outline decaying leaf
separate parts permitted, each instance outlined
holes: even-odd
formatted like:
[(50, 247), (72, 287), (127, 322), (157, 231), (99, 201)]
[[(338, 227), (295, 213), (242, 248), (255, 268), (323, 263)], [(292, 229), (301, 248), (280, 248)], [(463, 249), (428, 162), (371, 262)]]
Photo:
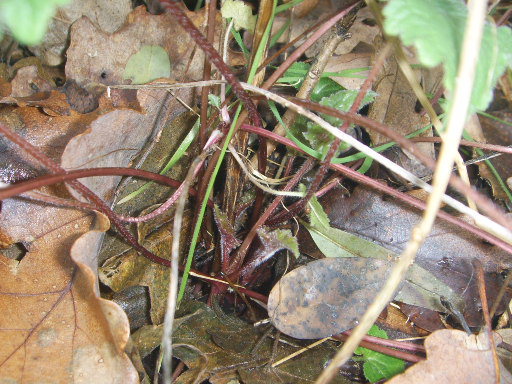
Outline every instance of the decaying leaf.
[[(415, 264), (427, 271), (453, 290), (456, 295), (462, 297), (465, 306), (461, 311), (470, 325), (481, 325), (481, 316), (478, 303), (472, 299), (478, 295), (472, 264), (472, 259), (479, 258), (484, 265), (486, 285), (488, 297), (495, 297), (503, 279), (499, 272), (512, 267), (512, 261), (509, 255), (500, 249), (481, 240), (453, 225), (437, 219), (433, 230), (418, 253)], [(335, 192), (328, 194), (320, 201), (330, 217), (332, 226), (372, 241), (397, 254), (401, 253), (410, 236), (410, 231), (419, 220), (419, 212), (393, 200), (387, 199), (380, 194), (363, 188), (356, 188), (350, 198), (340, 198)]]
[[(371, 241), (330, 226), (329, 219), (317, 199), (313, 198), (310, 202), (311, 211), (310, 216), (310, 224), (304, 223), (316, 245), (326, 257), (361, 257), (387, 261), (397, 259), (399, 255)], [(445, 307), (441, 304), (440, 298), (443, 297), (461, 311), (465, 306), (460, 296), (453, 291), (448, 285), (438, 279), (428, 271), (420, 266), (414, 264), (410, 267), (402, 288), (398, 293), (395, 299), (409, 304), (416, 305), (435, 310), (444, 311)]]
[(384, 260), (357, 258), (346, 258), (340, 259), (327, 258), (311, 262), (288, 273), (274, 286), (269, 296), (268, 305), (268, 313), (274, 325), (281, 331), (286, 334), (299, 339), (310, 339), (327, 337), (344, 331), (353, 328), (374, 298), (375, 294), (382, 288), (393, 264)]
[(112, 33), (122, 26), (132, 8), (132, 2), (129, 0), (118, 0), (114, 1), (104, 0), (74, 0), (65, 6), (58, 9), (56, 15), (51, 21), (42, 43), (35, 46), (31, 47), (31, 51), (37, 56), (41, 58), (46, 64), (54, 66), (62, 63), (65, 59), (65, 53), (69, 37), (69, 31), (72, 24), (78, 19), (83, 16), (87, 17), (101, 29), (102, 31)]
[(130, 57), (126, 65), (123, 77), (125, 79), (131, 79), (133, 84), (144, 84), (159, 78), (166, 78), (170, 77), (171, 69), (171, 64), (167, 53), (161, 46), (155, 46), (145, 45), (136, 53)]
[[(74, 23), (71, 29), (71, 38), (70, 45), (67, 51), (66, 72), (66, 77), (75, 81), (81, 86), (91, 83), (108, 85), (125, 83), (123, 76), (126, 65), (130, 57), (146, 45), (162, 47), (167, 53), (173, 68), (171, 75), (173, 79), (188, 80), (197, 80), (201, 78), (204, 55), (202, 51), (196, 47), (189, 35), (178, 25), (170, 14), (154, 15), (147, 13), (144, 7), (137, 7), (128, 17), (128, 22), (121, 28), (112, 34), (101, 31), (87, 17), (82, 17)], [(199, 12), (188, 12), (187, 14), (200, 28), (205, 13), (204, 9)]]
[[(246, 323), (235, 317), (224, 314), (214, 310), (199, 302), (187, 302), (180, 306), (181, 315), (190, 315), (180, 323), (173, 334), (174, 352), (176, 357), (185, 362), (190, 369), (180, 376), (177, 382), (183, 384), (198, 381), (208, 380), (213, 383), (226, 383), (230, 380), (240, 380), (246, 384), (278, 383), (283, 382), (293, 384), (313, 382), (331, 357), (335, 350), (331, 344), (325, 343), (274, 368), (267, 365), (300, 349), (287, 343), (278, 343), (275, 356), (272, 354), (273, 339), (267, 337), (261, 341), (264, 331)], [(349, 380), (339, 375), (331, 383), (349, 383)]]
[(2, 314), (0, 340), (2, 346), (0, 354), (0, 377), (7, 382), (36, 382), (48, 377), (57, 382), (135, 383), (139, 377), (123, 351), (130, 333), (125, 313), (116, 304), (99, 298), (96, 270), (98, 247), (103, 231), (108, 228), (108, 222), (99, 216), (97, 231), (89, 232), (94, 226), (94, 217), (83, 212), (62, 210), (54, 227), (33, 240), (28, 251), (21, 260), (10, 259), (1, 254), (0, 310)]
[[(438, 330), (425, 339), (425, 346), (427, 353), (427, 360), (417, 363), (408, 369), (404, 373), (393, 378), (387, 383), (394, 384), (416, 383), (423, 384), (452, 383), (488, 383), (495, 382), (495, 370), (492, 353), (487, 335), (483, 332), (478, 335), (469, 335), (459, 330)], [(501, 383), (512, 383), (512, 376), (500, 362)]]

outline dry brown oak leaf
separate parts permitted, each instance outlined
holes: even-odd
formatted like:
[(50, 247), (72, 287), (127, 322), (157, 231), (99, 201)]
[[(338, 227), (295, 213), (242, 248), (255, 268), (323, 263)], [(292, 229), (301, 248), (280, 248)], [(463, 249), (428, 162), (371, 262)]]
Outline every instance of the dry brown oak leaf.
[[(391, 384), (407, 384), (411, 383), (422, 384), (428, 384), (449, 383), (454, 384), (463, 383), (468, 384), (495, 383), (495, 369), (489, 340), (485, 332), (478, 335), (468, 335), (464, 332), (456, 330), (438, 330), (425, 339), (425, 345), (428, 359), (418, 363), (406, 370), (403, 374), (396, 376), (386, 383)], [(500, 364), (500, 383), (512, 383), (512, 375)]]
[(61, 210), (59, 217), (60, 223), (32, 241), (27, 252), (21, 260), (12, 259), (0, 254), (0, 314), (0, 382), (15, 383), (32, 383), (44, 381), (58, 383), (135, 383), (139, 380), (136, 372), (124, 351), (129, 335), (129, 325), (125, 313), (114, 303), (100, 298), (96, 273), (97, 251), (103, 233), (108, 227), (108, 222), (105, 218), (77, 211)]

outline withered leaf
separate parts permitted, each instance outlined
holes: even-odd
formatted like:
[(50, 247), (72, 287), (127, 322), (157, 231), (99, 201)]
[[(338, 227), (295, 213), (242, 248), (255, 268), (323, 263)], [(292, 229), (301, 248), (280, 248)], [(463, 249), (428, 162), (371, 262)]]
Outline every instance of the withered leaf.
[[(231, 380), (242, 380), (244, 384), (277, 383), (299, 384), (313, 382), (334, 353), (335, 349), (331, 343), (325, 343), (274, 368), (270, 368), (267, 364), (282, 358), (300, 349), (287, 343), (278, 343), (275, 357), (273, 354), (273, 339), (267, 337), (259, 343), (265, 331), (248, 324), (235, 317), (219, 313), (199, 302), (184, 302), (180, 307), (181, 316), (193, 314), (182, 321), (173, 334), (174, 355), (185, 363), (190, 369), (179, 377), (177, 383), (183, 384), (198, 381), (208, 380), (213, 383), (227, 383)], [(341, 376), (337, 376), (330, 382), (335, 383), (349, 383), (349, 380)]]
[(268, 313), (274, 325), (281, 331), (286, 334), (299, 339), (311, 339), (327, 337), (344, 331), (353, 328), (374, 298), (377, 292), (382, 288), (391, 269), (393, 264), (384, 260), (357, 258), (348, 258), (338, 259), (326, 258), (311, 262), (288, 273), (274, 286), (269, 296), (268, 305)]
[[(387, 383), (392, 384), (400, 384), (413, 383), (426, 384), (449, 383), (486, 383), (495, 382), (495, 369), (488, 336), (483, 332), (478, 335), (469, 335), (459, 330), (437, 330), (424, 340), (427, 353), (427, 360), (418, 363), (406, 370), (403, 374), (396, 376)], [(501, 383), (512, 383), (512, 375), (500, 364)]]
[[(418, 253), (415, 264), (427, 271), (444, 283), (463, 299), (465, 306), (462, 312), (470, 326), (482, 324), (478, 301), (472, 299), (478, 295), (472, 264), (474, 258), (480, 259), (484, 265), (487, 293), (490, 298), (495, 297), (503, 279), (500, 275), (501, 270), (512, 268), (512, 257), (497, 247), (484, 242), (464, 230), (441, 220), (436, 220), (435, 226)], [(410, 237), (411, 230), (420, 218), (419, 212), (392, 199), (387, 199), (380, 194), (358, 186), (350, 198), (340, 198), (334, 193), (327, 194), (321, 201), (323, 206), (330, 217), (332, 226), (367, 239), (390, 250), (397, 254), (401, 253)], [(508, 302), (507, 298), (502, 302)]]
[(108, 228), (108, 222), (100, 216), (98, 230), (90, 232), (93, 220), (90, 215), (75, 211), (60, 217), (61, 224), (34, 240), (21, 261), (7, 258), (1, 254), (0, 309), (2, 316), (0, 322), (0, 377), (7, 382), (37, 382), (44, 378), (51, 378), (56, 382), (135, 383), (139, 377), (124, 352), (129, 334), (128, 321), (123, 311), (115, 304), (99, 297), (96, 269), (98, 247), (103, 231)]

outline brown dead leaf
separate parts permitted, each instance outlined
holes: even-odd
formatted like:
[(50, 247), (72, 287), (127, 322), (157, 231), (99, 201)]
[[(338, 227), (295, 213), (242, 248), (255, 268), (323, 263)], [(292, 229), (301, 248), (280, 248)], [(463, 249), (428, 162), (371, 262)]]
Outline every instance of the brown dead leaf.
[(267, 306), (269, 315), (274, 325), (282, 332), (290, 336), (301, 339), (311, 339), (322, 338), (343, 332), (356, 326), (360, 318), (374, 298), (376, 292), (381, 289), (394, 263), (382, 260), (361, 258), (325, 258), (311, 262), (288, 273), (274, 286), (270, 294)]
[[(485, 243), (455, 226), (438, 219), (431, 233), (420, 250), (416, 259), (417, 264), (428, 271), (451, 288), (455, 293), (463, 298), (466, 306), (462, 312), (470, 325), (481, 325), (481, 316), (478, 305), (473, 298), (478, 297), (478, 293), (471, 260), (477, 258), (483, 262), (486, 273), (486, 285), (488, 297), (495, 297), (503, 279), (500, 275), (501, 270), (512, 268), (512, 260), (507, 253), (492, 245)], [(358, 187), (349, 198), (340, 198), (335, 191), (326, 195), (322, 201), (322, 205), (331, 218), (331, 225), (372, 241), (400, 255), (410, 237), (411, 230), (420, 218), (418, 212), (394, 200), (389, 200), (378, 193)]]
[[(427, 360), (417, 363), (408, 369), (404, 373), (394, 377), (387, 383), (394, 384), (416, 383), (421, 384), (454, 383), (490, 383), (495, 382), (495, 370), (492, 353), (487, 335), (483, 333), (476, 335), (469, 335), (459, 330), (438, 330), (425, 339), (425, 346), (427, 353)], [(512, 375), (500, 363), (501, 383), (512, 383)]]
[(61, 64), (65, 59), (65, 49), (67, 46), (70, 27), (76, 20), (83, 16), (88, 18), (104, 32), (112, 33), (123, 25), (129, 12), (133, 9), (131, 0), (118, 0), (114, 1), (102, 0), (76, 0), (63, 7), (59, 7), (56, 14), (51, 20), (48, 30), (41, 44), (37, 46), (31, 47), (31, 51), (48, 65), (55, 66)]
[[(62, 166), (66, 169), (73, 169), (108, 166), (127, 167), (148, 141), (154, 140), (160, 133), (167, 119), (171, 120), (186, 108), (164, 90), (139, 90), (137, 96), (144, 113), (131, 110), (124, 110), (118, 109), (102, 115), (92, 122), (88, 130), (70, 140), (62, 156)], [(121, 177), (95, 177), (82, 181), (85, 185), (106, 200), (111, 200)], [(181, 99), (190, 102), (191, 94), (189, 90), (177, 92)], [(78, 194), (76, 198), (82, 198)]]
[[(123, 75), (127, 61), (134, 54), (144, 45), (154, 45), (163, 47), (169, 55), (172, 70), (171, 77), (175, 79), (197, 80), (201, 78), (204, 56), (201, 50), (197, 48), (188, 34), (178, 25), (170, 14), (152, 15), (145, 11), (145, 7), (140, 7), (135, 9), (128, 17), (128, 21), (122, 28), (111, 34), (101, 31), (87, 17), (82, 17), (74, 23), (71, 29), (71, 42), (67, 51), (66, 74), (67, 79), (72, 79), (82, 86), (91, 83), (96, 83), (108, 85), (127, 83), (123, 79)], [(198, 27), (203, 28), (205, 8), (198, 12), (187, 12), (187, 14)]]
[(100, 216), (95, 219), (92, 215), (81, 212), (62, 210), (53, 227), (32, 241), (28, 251), (21, 260), (10, 259), (1, 254), (0, 310), (2, 314), (0, 329), (0, 377), (10, 382), (39, 382), (42, 378), (60, 382), (91, 383), (137, 382), (137, 373), (123, 351), (130, 333), (126, 316), (116, 304), (99, 298), (97, 278), (95, 272), (98, 247), (102, 234), (108, 227), (108, 221)]
[[(409, 83), (398, 67), (396, 60), (393, 56), (386, 61), (382, 72), (376, 81), (374, 89), (379, 95), (370, 106), (369, 117), (394, 127), (397, 132), (405, 136), (429, 124), (430, 120), (427, 115), (421, 115), (417, 109), (417, 98)], [(387, 156), (408, 170), (420, 177), (431, 175), (430, 169), (421, 164), (416, 158), (408, 153), (395, 148), (389, 151)], [(427, 93), (432, 91), (441, 78), (441, 72), (437, 70), (422, 70), (415, 72), (421, 82), (425, 83), (424, 88)], [(370, 130), (369, 135), (374, 146), (389, 142), (389, 138), (377, 132)], [(429, 157), (434, 158), (435, 152), (433, 143), (419, 143), (418, 148)], [(419, 136), (431, 137), (433, 133), (432, 129), (428, 129)]]

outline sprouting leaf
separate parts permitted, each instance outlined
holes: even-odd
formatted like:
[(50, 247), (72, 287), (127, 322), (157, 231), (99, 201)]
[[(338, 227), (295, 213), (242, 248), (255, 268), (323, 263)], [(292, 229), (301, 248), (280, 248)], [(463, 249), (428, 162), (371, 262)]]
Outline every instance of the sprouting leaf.
[[(355, 354), (361, 355), (364, 362), (363, 367), (363, 371), (366, 378), (373, 383), (383, 379), (388, 379), (399, 373), (403, 372), (405, 368), (405, 364), (403, 360), (378, 352), (363, 347), (359, 347), (355, 350)], [(385, 339), (389, 339), (387, 333), (376, 325), (373, 325), (368, 333), (369, 335)]]
[[(306, 227), (319, 250), (327, 257), (338, 258), (357, 257), (386, 260), (393, 260), (399, 257), (396, 253), (370, 241), (345, 231), (330, 226), (328, 218), (321, 205), (315, 197), (310, 200), (310, 224), (301, 223)], [(446, 297), (448, 301), (461, 310), (464, 302), (451, 288), (425, 269), (414, 263), (410, 268), (405, 283), (395, 299), (409, 304), (416, 305), (443, 312), (444, 308), (440, 302), (440, 296)]]
[(252, 10), (250, 6), (239, 0), (226, 0), (222, 2), (221, 13), (223, 18), (232, 18), (234, 22), (234, 26), (236, 30), (245, 29), (253, 31), (255, 27), (257, 16), (252, 14)]
[[(454, 90), (462, 43), (467, 16), (467, 9), (463, 2), (456, 0), (433, 0), (429, 1), (415, 0), (390, 0), (383, 12), (386, 18), (384, 26), (388, 34), (400, 37), (405, 45), (414, 45), (417, 49), (420, 62), (429, 67), (443, 64), (445, 72), (444, 85), (449, 92)], [(492, 91), (497, 80), (512, 61), (512, 30), (507, 27), (498, 27), (488, 22), (485, 26), (478, 62), (471, 104), (469, 114), (479, 110), (485, 110), (492, 99)]]
[(162, 47), (153, 45), (145, 45), (136, 53), (131, 56), (126, 65), (123, 77), (125, 79), (131, 79), (133, 84), (144, 84), (149, 82), (158, 78), (166, 78), (170, 77), (171, 65), (168, 54)]
[(23, 44), (34, 45), (40, 43), (46, 31), (49, 22), (57, 7), (69, 3), (69, 0), (4, 0), (0, 2), (0, 19), (11, 31), (15, 38)]
[(384, 284), (393, 264), (386, 260), (355, 258), (326, 258), (311, 262), (288, 273), (274, 286), (269, 296), (268, 305), (268, 313), (274, 325), (282, 332), (290, 336), (301, 339), (313, 339), (326, 337), (353, 328)]
[(218, 109), (220, 109), (221, 104), (220, 97), (214, 94), (210, 94), (212, 93), (208, 94), (208, 100), (210, 104)]

